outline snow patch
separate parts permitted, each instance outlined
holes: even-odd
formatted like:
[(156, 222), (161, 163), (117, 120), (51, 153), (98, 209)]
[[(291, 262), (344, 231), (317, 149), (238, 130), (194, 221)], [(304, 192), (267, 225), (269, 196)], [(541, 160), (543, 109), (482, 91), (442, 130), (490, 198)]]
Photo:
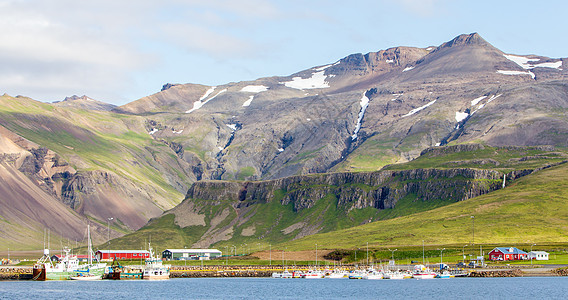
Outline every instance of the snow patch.
[(541, 60), (537, 58), (535, 59), (520, 56), (510, 55), (504, 54), (504, 57), (514, 62), (521, 67), (528, 70), (531, 69), (538, 67), (550, 68), (559, 69), (562, 65), (562, 61), (554, 62), (546, 62), (538, 64), (532, 64), (529, 62), (536, 62)]
[[(212, 100), (221, 94), (227, 91), (227, 89), (223, 89), (214, 96), (204, 101), (201, 101), (206, 98), (201, 97), (203, 98), (199, 100), (194, 102), (194, 104), (193, 108), (185, 112), (186, 113), (190, 113), (200, 108), (208, 102)], [(209, 96), (207, 94), (203, 96)]]
[(435, 144), (436, 147), (438, 147), (442, 144), (438, 142), (438, 143)]
[(311, 121), (311, 119), (310, 118), (306, 118), (306, 121)]
[(222, 151), (224, 148), (220, 146), (216, 147), (220, 150), (218, 151)]
[(407, 114), (402, 116), (402, 118), (412, 115), (428, 107), (436, 102), (436, 100), (434, 100), (426, 104), (425, 105), (412, 110), (408, 113)]
[(216, 88), (216, 86), (215, 86), (213, 87), (212, 87), (206, 91), (204, 95), (199, 99), (199, 101), (203, 101), (202, 100), (207, 98)]
[(154, 128), (153, 127), (152, 131), (149, 132), (150, 135), (152, 135), (159, 131), (158, 129)]
[(485, 103), (487, 104), (491, 102), (502, 95), (503, 94), (498, 94), (500, 95), (494, 95)]
[(428, 51), (430, 51), (434, 49), (434, 47), (429, 47), (425, 49)]
[(525, 72), (521, 71), (511, 71), (503, 70), (499, 70), (496, 72), (501, 74), (508, 75), (530, 75), (533, 79), (535, 78), (535, 74), (529, 71)]
[(172, 128), (172, 133), (175, 134), (179, 134), (183, 133), (184, 130), (182, 129), (178, 131), (176, 131), (173, 129)]
[(479, 97), (471, 101), (471, 105), (474, 106), (476, 105), (481, 101), (487, 97), (488, 96), (482, 96), (480, 97)]
[(250, 85), (242, 88), (241, 91), (242, 92), (258, 93), (263, 92), (268, 90), (268, 87), (263, 85)]
[(401, 72), (404, 72), (409, 71), (415, 68), (414, 66), (409, 66), (411, 67), (407, 67)]
[(326, 71), (321, 71), (319, 72), (313, 73), (310, 78), (292, 77), (292, 81), (284, 82), (284, 85), (291, 88), (303, 90), (304, 89), (310, 89), (327, 88), (331, 86), (325, 81), (327, 77), (324, 73)]
[(385, 61), (387, 62), (385, 63), (394, 63), (394, 60), (390, 59)]
[(560, 61), (556, 62), (549, 62), (541, 63), (533, 66), (536, 68), (537, 67), (554, 68), (560, 70), (561, 70), (562, 62), (563, 61)]
[(458, 123), (462, 121), (468, 117), (469, 115), (468, 113), (464, 112), (456, 112), (455, 117), (455, 118)]
[(249, 105), (251, 104), (253, 99), (254, 99), (254, 96), (250, 96), (248, 100), (244, 102), (242, 106), (245, 107), (251, 106)]
[(237, 124), (226, 124), (226, 126), (230, 128), (233, 132), (237, 130)]
[(356, 126), (356, 127), (352, 136), (352, 140), (358, 139), (357, 138), (357, 136), (359, 131), (361, 127), (361, 123), (364, 116), (364, 114), (369, 104), (369, 98), (363, 92), (363, 95), (360, 101), (360, 104), (361, 108), (359, 113), (358, 120)]
[(285, 150), (283, 148), (279, 148), (278, 150), (279, 152), (283, 152)]

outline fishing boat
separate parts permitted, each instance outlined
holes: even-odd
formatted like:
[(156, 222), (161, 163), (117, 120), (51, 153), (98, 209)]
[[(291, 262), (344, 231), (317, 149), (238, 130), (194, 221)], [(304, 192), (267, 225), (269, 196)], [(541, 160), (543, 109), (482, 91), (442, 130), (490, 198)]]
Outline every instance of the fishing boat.
[(88, 250), (87, 248), (88, 254), (88, 263), (83, 265), (79, 265), (73, 272), (74, 273), (70, 275), (70, 279), (75, 280), (97, 280), (102, 279), (104, 273), (107, 265), (106, 263), (94, 262), (93, 263), (93, 259), (94, 255), (92, 249), (92, 243), (90, 235), (90, 225), (88, 225), (87, 230)]
[(333, 271), (326, 274), (325, 278), (332, 278), (336, 279), (340, 278), (344, 278), (348, 276), (348, 272), (344, 271), (345, 270), (334, 269)]
[(324, 273), (318, 270), (309, 270), (309, 271), (303, 274), (301, 278), (312, 279), (324, 278)]
[(149, 280), (160, 280), (169, 279), (170, 275), (170, 265), (163, 265), (162, 260), (156, 256), (155, 256), (152, 248), (149, 243), (149, 250), (150, 254), (149, 258), (145, 260), (145, 264), (142, 279)]
[(287, 270), (286, 270), (282, 272), (276, 272), (272, 273), (272, 278), (293, 278), (293, 274)]
[(420, 279), (432, 279), (436, 277), (437, 275), (436, 273), (427, 268), (423, 265), (416, 265), (414, 269), (413, 278)]
[(45, 249), (42, 257), (34, 264), (33, 269), (33, 275), (32, 279), (36, 281), (57, 280), (67, 280), (74, 272), (79, 266), (79, 261), (76, 256), (70, 254), (71, 250), (65, 246), (63, 250), (64, 254), (58, 262), (52, 262), (49, 249)]

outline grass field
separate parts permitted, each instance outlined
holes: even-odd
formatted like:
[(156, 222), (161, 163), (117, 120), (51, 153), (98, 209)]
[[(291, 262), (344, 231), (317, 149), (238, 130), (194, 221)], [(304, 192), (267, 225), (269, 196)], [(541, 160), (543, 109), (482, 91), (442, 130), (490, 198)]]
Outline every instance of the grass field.
[(521, 178), (504, 189), (488, 194), (428, 211), (388, 220), (380, 221), (344, 230), (310, 236), (285, 244), (288, 249), (305, 249), (317, 244), (328, 249), (350, 249), (363, 247), (367, 242), (372, 248), (422, 245), (423, 241), (429, 245), (471, 244), (473, 239), (475, 243), (493, 244), (568, 243), (568, 163)]

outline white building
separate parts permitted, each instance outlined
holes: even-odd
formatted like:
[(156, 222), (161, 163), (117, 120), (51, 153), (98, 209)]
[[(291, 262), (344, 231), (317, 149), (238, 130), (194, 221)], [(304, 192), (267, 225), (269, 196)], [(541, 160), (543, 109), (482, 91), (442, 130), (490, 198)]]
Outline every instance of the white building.
[(168, 260), (208, 260), (212, 258), (216, 258), (222, 256), (222, 252), (216, 249), (167, 249), (162, 252), (162, 258)]
[(540, 260), (549, 260), (549, 253), (548, 253), (544, 251), (532, 251), (528, 253), (528, 257), (529, 259)]

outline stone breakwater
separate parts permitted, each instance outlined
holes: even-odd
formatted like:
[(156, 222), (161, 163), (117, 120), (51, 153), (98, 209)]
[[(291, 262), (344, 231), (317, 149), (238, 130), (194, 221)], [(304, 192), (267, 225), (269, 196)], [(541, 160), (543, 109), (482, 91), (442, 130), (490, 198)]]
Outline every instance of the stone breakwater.
[(25, 266), (20, 267), (14, 266), (15, 267), (2, 266), (4, 267), (0, 267), (0, 280), (25, 280), (32, 279), (32, 271), (33, 271), (31, 267), (23, 267)]
[(474, 271), (469, 274), (469, 277), (523, 277), (524, 275), (523, 271), (517, 269), (515, 270), (507, 270), (485, 271)]

